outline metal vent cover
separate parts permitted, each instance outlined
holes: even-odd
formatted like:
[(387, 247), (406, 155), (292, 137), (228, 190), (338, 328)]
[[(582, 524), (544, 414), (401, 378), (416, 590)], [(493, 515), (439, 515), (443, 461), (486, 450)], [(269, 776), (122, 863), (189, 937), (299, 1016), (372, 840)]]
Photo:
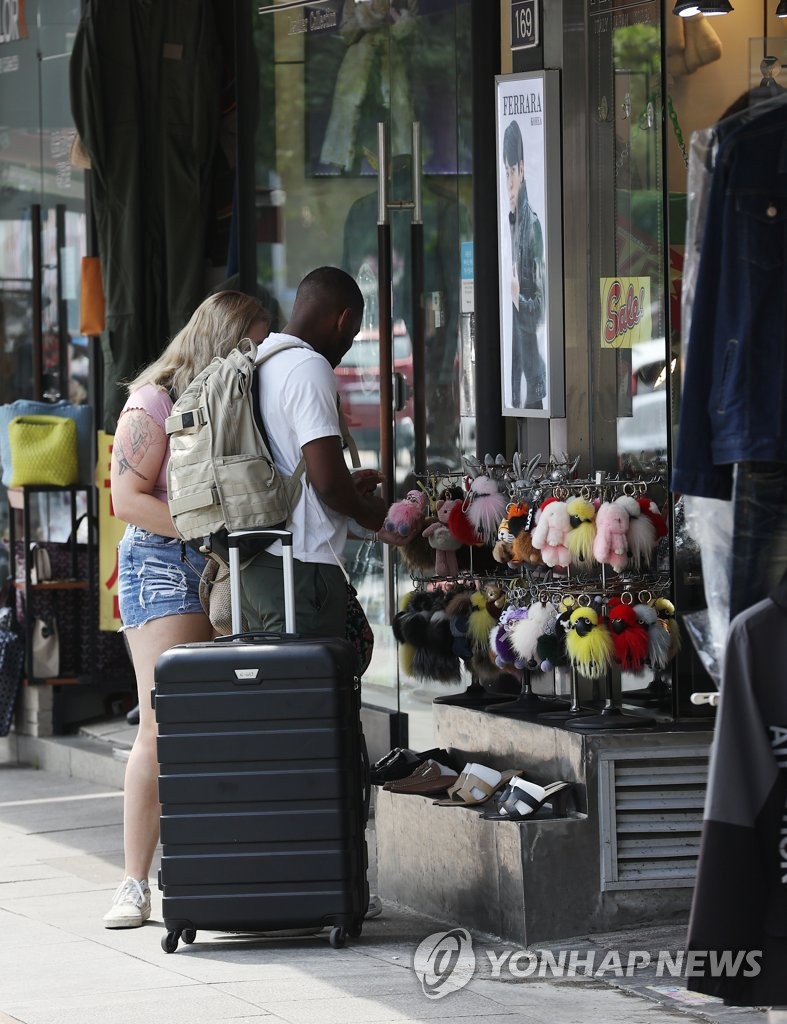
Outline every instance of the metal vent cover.
[(649, 750), (601, 752), (598, 763), (602, 890), (669, 888), (693, 886), (699, 852), (703, 811), (708, 774), (708, 747), (693, 746), (685, 748), (660, 748)]

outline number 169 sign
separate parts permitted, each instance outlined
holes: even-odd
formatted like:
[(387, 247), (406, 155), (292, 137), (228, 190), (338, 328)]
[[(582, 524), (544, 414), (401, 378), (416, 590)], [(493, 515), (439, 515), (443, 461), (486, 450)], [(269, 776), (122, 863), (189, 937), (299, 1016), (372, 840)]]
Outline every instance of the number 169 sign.
[(511, 50), (518, 50), (536, 47), (539, 43), (538, 8), (538, 0), (512, 0), (511, 9)]

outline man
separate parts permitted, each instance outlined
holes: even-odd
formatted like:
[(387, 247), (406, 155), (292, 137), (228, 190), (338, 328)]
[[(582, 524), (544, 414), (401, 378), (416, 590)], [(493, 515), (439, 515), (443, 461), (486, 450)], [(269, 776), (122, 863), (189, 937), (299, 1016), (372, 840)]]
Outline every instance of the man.
[[(544, 360), (539, 350), (538, 328), (543, 319), (544, 308), (543, 289), (543, 240), (539, 220), (529, 203), (524, 175), (524, 155), (522, 135), (518, 122), (513, 119), (504, 131), (503, 156), (510, 209), (509, 213), (512, 259), (510, 288), (513, 306), (511, 350), (511, 404), (513, 408), (543, 409), (543, 400), (546, 395), (546, 372)], [(526, 382), (526, 394), (524, 407), (521, 400), (521, 384), (523, 374)]]
[[(274, 459), (281, 472), (292, 475), (302, 456), (305, 462), (304, 482), (288, 528), (292, 530), (295, 571), (296, 624), (299, 634), (345, 637), (348, 594), (347, 580), (339, 561), (345, 546), (350, 519), (371, 532), (381, 528), (388, 507), (375, 491), (382, 477), (375, 470), (348, 470), (343, 452), (334, 369), (349, 350), (360, 328), (364, 302), (355, 280), (339, 268), (323, 267), (309, 273), (298, 287), (291, 316), (281, 334), (270, 334), (264, 345), (273, 345), (286, 339), (297, 342), (297, 347), (281, 351), (260, 366), (260, 406)], [(278, 632), (284, 631), (283, 580), (280, 542), (275, 543), (242, 570), (243, 608), (250, 628)]]

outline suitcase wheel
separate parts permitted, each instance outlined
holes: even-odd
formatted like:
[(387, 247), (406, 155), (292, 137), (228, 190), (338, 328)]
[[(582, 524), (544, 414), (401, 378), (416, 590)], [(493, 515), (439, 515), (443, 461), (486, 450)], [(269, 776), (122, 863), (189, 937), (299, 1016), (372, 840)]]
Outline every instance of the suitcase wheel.
[(344, 927), (336, 926), (331, 929), (329, 936), (329, 943), (334, 949), (338, 949), (344, 947), (347, 936), (347, 931)]
[(180, 930), (170, 930), (161, 938), (161, 946), (165, 953), (173, 953), (176, 951), (181, 934)]
[(181, 938), (184, 943), (189, 944), (193, 943), (196, 938), (196, 929), (189, 928), (183, 930)]

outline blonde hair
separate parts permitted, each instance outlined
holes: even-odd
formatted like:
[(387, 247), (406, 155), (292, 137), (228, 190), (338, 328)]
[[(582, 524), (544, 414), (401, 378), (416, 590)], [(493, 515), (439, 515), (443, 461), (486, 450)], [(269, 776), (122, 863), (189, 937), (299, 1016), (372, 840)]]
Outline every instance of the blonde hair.
[(257, 299), (237, 291), (222, 291), (210, 296), (201, 303), (188, 322), (171, 340), (159, 358), (142, 370), (128, 385), (129, 395), (147, 383), (174, 392), (175, 396), (180, 395), (197, 375), (217, 356), (224, 357), (244, 338), (255, 323), (262, 321), (270, 325), (271, 315)]

